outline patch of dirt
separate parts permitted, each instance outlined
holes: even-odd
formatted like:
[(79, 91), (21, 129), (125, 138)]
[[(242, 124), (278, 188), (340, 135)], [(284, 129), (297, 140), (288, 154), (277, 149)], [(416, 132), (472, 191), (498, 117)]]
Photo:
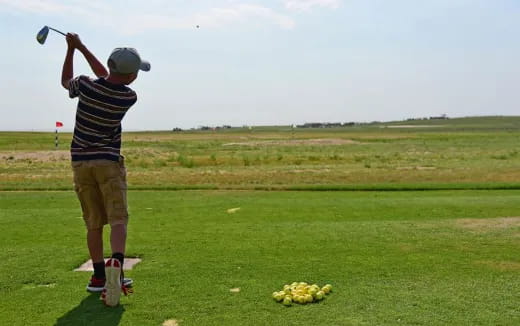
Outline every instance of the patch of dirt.
[(26, 290), (30, 289), (43, 288), (52, 288), (56, 287), (56, 283), (46, 283), (38, 284), (32, 283), (28, 283), (23, 285), (22, 289)]
[(365, 140), (371, 140), (375, 141), (382, 140), (390, 140), (411, 139), (415, 139), (419, 137), (413, 135), (407, 134), (406, 135), (402, 134), (385, 134), (382, 132), (380, 133), (375, 133), (372, 135), (367, 135), (369, 134), (363, 135), (359, 135), (355, 136), (359, 139)]
[(413, 245), (405, 243), (401, 243), (397, 245), (400, 250), (406, 253), (410, 253), (414, 251), (415, 251), (416, 248)]
[(501, 271), (520, 271), (520, 262), (508, 261), (489, 261), (485, 260), (487, 261), (475, 261), (475, 264), (482, 265), (484, 265), (493, 269)]
[(233, 288), (229, 290), (231, 291), (229, 292), (235, 293), (239, 293), (240, 292), (240, 288)]
[(240, 142), (236, 142), (223, 144), (223, 146), (286, 146), (290, 146), (313, 145), (339, 145), (356, 144), (360, 144), (360, 142), (348, 139), (328, 138), (323, 139), (306, 139), (286, 140), (272, 141), (274, 140), (266, 141), (260, 141)]
[(332, 170), (325, 168), (323, 169), (296, 169), (288, 171), (291, 173), (297, 173), (295, 174), (304, 173), (324, 173), (329, 172)]
[(179, 326), (179, 322), (177, 320), (171, 319), (169, 320), (167, 320), (163, 322), (162, 326)]
[(57, 150), (55, 151), (20, 151), (4, 152), (0, 152), (0, 160), (15, 160), (13, 161), (22, 160), (29, 160), (37, 162), (44, 162), (55, 161), (70, 160), (70, 152), (67, 150)]
[(456, 226), (461, 228), (468, 229), (472, 231), (481, 233), (493, 231), (497, 230), (501, 230), (520, 227), (520, 217), (504, 217), (500, 218), (491, 218), (475, 219), (471, 218), (459, 219), (455, 220)]
[(395, 169), (400, 170), (434, 170), (438, 169), (436, 167), (418, 166), (409, 166), (405, 167), (398, 167)]

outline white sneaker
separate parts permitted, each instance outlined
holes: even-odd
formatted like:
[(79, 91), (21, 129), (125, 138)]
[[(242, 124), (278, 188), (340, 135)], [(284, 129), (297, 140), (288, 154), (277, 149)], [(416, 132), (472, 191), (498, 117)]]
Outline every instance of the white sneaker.
[(107, 261), (105, 265), (105, 269), (106, 279), (105, 286), (102, 293), (101, 298), (107, 306), (113, 307), (118, 306), (122, 290), (121, 273), (121, 264), (119, 260), (115, 258), (112, 258)]
[[(101, 292), (103, 291), (105, 287), (106, 280), (105, 278), (99, 279), (94, 276), (92, 276), (86, 288), (87, 291), (93, 293), (97, 292)], [(127, 289), (128, 290), (133, 287), (133, 280), (130, 278), (123, 278), (122, 283), (122, 287)]]

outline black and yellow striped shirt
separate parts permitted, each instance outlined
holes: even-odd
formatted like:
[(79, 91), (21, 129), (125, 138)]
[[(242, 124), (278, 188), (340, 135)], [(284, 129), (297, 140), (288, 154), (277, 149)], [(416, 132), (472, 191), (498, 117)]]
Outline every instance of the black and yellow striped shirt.
[(93, 80), (86, 76), (80, 76), (71, 80), (69, 87), (69, 97), (74, 98), (79, 97), (73, 139), (71, 145), (71, 153), (72, 161), (103, 159), (115, 161), (119, 161), (120, 157), (121, 139), (121, 133), (122, 131), (121, 122), (129, 108), (138, 100), (135, 91), (124, 85), (119, 85), (110, 83), (103, 78)]

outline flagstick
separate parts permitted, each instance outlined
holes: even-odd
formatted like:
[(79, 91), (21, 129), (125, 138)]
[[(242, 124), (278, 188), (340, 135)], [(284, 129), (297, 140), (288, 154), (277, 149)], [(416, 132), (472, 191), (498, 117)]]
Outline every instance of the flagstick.
[(56, 127), (55, 132), (55, 148), (57, 151), (58, 147), (58, 142), (59, 144), (58, 139), (58, 130)]

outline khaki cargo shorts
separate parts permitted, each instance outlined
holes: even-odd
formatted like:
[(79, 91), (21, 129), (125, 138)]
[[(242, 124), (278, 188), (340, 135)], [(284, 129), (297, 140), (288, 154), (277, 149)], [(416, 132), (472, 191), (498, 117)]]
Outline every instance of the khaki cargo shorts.
[(105, 160), (73, 161), (72, 165), (74, 180), (74, 188), (81, 205), (83, 216), (87, 229), (95, 229), (102, 228), (105, 224), (115, 225), (128, 223), (126, 170), (124, 164), (124, 159), (122, 156), (119, 162)]

